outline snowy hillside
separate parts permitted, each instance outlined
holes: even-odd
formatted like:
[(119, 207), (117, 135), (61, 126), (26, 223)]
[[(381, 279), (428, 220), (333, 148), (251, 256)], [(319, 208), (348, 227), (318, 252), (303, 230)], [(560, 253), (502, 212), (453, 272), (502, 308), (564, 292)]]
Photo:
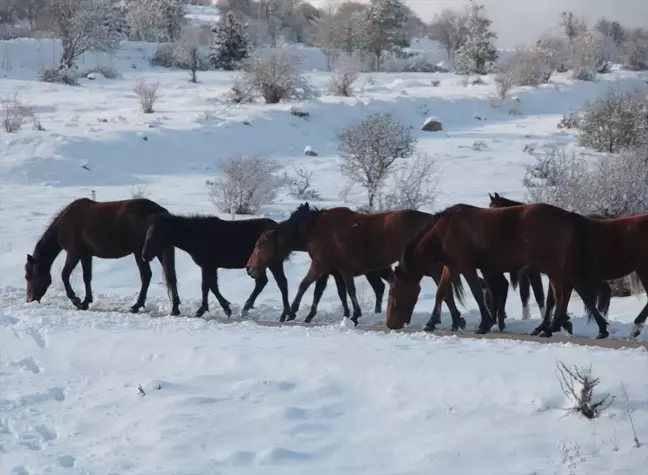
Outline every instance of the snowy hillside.
[[(493, 108), (494, 84), (490, 76), (484, 85), (465, 85), (463, 78), (449, 73), (360, 74), (355, 97), (341, 98), (325, 94), (330, 74), (316, 71), (313, 49), (302, 49), (307, 76), (320, 92), (319, 98), (299, 103), (235, 105), (226, 99), (235, 73), (199, 72), (199, 84), (189, 84), (187, 72), (148, 67), (155, 45), (127, 42), (115, 58), (87, 55), (78, 68), (104, 64), (120, 70), (121, 79), (82, 79), (78, 87), (38, 82), (38, 71), (52, 64), (58, 45), (50, 40), (13, 40), (0, 44), (3, 102), (16, 94), (23, 103), (32, 106), (43, 130), (32, 130), (31, 122), (15, 133), (1, 135), (0, 330), (0, 465), (2, 474), (268, 474), (319, 473), (527, 475), (536, 474), (638, 474), (645, 469), (648, 438), (648, 381), (645, 372), (647, 349), (622, 350), (505, 341), (467, 340), (423, 334), (362, 333), (362, 325), (384, 324), (384, 314), (372, 314), (374, 295), (364, 278), (356, 278), (364, 312), (357, 330), (341, 327), (340, 301), (330, 281), (315, 322), (331, 324), (319, 327), (267, 328), (248, 321), (229, 325), (168, 316), (169, 306), (160, 268), (155, 262), (146, 311), (135, 316), (126, 312), (139, 291), (139, 276), (133, 258), (93, 261), (94, 302), (87, 313), (74, 311), (63, 290), (60, 275), (64, 257), (59, 257), (53, 268), (54, 283), (40, 304), (25, 304), (24, 262), (53, 215), (74, 198), (93, 196), (102, 201), (130, 198), (137, 190), (176, 213), (219, 213), (209, 198), (205, 181), (218, 176), (220, 160), (239, 154), (262, 154), (277, 160), (287, 173), (300, 166), (313, 172), (313, 185), (322, 196), (315, 206), (364, 205), (364, 193), (356, 187), (343, 197), (346, 184), (338, 170), (336, 132), (370, 112), (389, 112), (414, 129), (420, 151), (437, 158), (441, 170), (440, 197), (432, 210), (460, 202), (487, 206), (489, 191), (523, 201), (522, 175), (533, 158), (522, 149), (558, 140), (573, 142), (572, 134), (555, 128), (563, 113), (599, 96), (613, 80), (629, 90), (647, 77), (619, 70), (584, 84), (557, 74), (549, 85), (514, 90), (514, 100)], [(561, 409), (568, 405), (555, 376), (555, 361), (591, 366), (601, 383), (596, 392), (616, 396), (599, 420), (589, 421)], [(200, 304), (200, 271), (186, 254), (178, 251), (177, 266), (182, 315), (192, 315)], [(626, 338), (631, 323), (646, 301), (644, 296), (612, 299), (610, 338)], [(220, 292), (233, 303), (234, 319), (255, 284), (243, 270), (220, 270)], [(281, 310), (281, 297), (272, 278), (248, 318), (275, 322)], [(522, 321), (519, 294), (510, 291), (507, 306), (509, 331), (527, 332), (538, 324), (539, 310), (533, 302), (531, 320)], [(159, 82), (160, 97), (153, 114), (141, 114), (133, 88), (140, 79)], [(291, 299), (308, 267), (309, 256), (298, 252), (285, 264)], [(436, 287), (426, 278), (411, 326), (420, 329), (431, 311)], [(300, 202), (283, 189), (276, 201), (263, 207), (264, 216), (283, 220)], [(585, 323), (581, 302), (574, 296), (570, 304), (576, 335), (594, 337), (595, 325)], [(479, 322), (476, 303), (470, 298), (462, 311), (472, 332)], [(431, 115), (443, 121), (443, 132), (423, 132), (420, 125)], [(628, 408), (643, 446), (634, 449)], [(71, 285), (82, 294), (81, 267), (74, 272)], [(312, 286), (303, 299), (300, 321), (312, 299)], [(211, 296), (211, 317), (221, 317), (223, 312)], [(290, 114), (292, 106), (311, 114), (303, 119)], [(318, 153), (318, 157), (303, 156), (307, 145)], [(451, 325), (444, 306), (442, 329)]]

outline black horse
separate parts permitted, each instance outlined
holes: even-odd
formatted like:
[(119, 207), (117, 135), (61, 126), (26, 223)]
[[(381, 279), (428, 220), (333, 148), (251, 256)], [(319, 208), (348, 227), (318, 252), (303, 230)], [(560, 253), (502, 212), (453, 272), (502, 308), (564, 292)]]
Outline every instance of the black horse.
[[(276, 228), (278, 222), (267, 218), (257, 218), (234, 221), (224, 220), (214, 216), (181, 216), (168, 214), (154, 219), (149, 226), (142, 251), (142, 259), (148, 262), (162, 249), (170, 245), (177, 247), (187, 252), (202, 271), (202, 303), (195, 316), (200, 317), (209, 309), (208, 296), (210, 289), (228, 317), (232, 314), (230, 303), (221, 294), (218, 287), (217, 272), (218, 268), (234, 269), (243, 269), (259, 237), (264, 231)], [(315, 315), (319, 301), (326, 286), (329, 275), (334, 275), (346, 317), (349, 313), (346, 299), (347, 291), (341, 275), (336, 269), (317, 280), (311, 312)], [(283, 267), (283, 261), (268, 267), (274, 278), (282, 294), (283, 312), (280, 319), (284, 318), (291, 312), (288, 297), (287, 281)], [(388, 278), (392, 269), (381, 269), (365, 274), (376, 295), (376, 312), (380, 311), (385, 286), (380, 277)], [(242, 308), (243, 315), (253, 307), (256, 299), (268, 282), (267, 274), (263, 272), (255, 278), (255, 287)]]

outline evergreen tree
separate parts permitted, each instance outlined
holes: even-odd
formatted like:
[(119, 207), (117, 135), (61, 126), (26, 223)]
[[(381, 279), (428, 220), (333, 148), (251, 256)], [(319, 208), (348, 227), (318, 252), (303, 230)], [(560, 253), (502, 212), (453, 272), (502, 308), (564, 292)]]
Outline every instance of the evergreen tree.
[(463, 45), (456, 53), (456, 66), (458, 74), (487, 74), (492, 68), (493, 64), (497, 59), (498, 55), (495, 47), (492, 42), (497, 36), (490, 28), (492, 21), (481, 15), (483, 7), (483, 5), (478, 5), (471, 1), (470, 8), (470, 12), (467, 25), (467, 34), (466, 41)]
[(401, 0), (373, 0), (367, 11), (367, 16), (369, 24), (368, 37), (364, 47), (366, 51), (372, 54), (374, 58), (374, 66), (376, 71), (380, 70), (383, 53), (387, 51), (397, 51), (406, 46), (408, 42), (405, 27), (408, 21), (408, 9)]
[(239, 63), (249, 56), (250, 48), (250, 41), (244, 26), (236, 18), (232, 11), (226, 13), (212, 31), (214, 35), (213, 47), (210, 53), (210, 61), (216, 69), (222, 69), (230, 71), (236, 69)]

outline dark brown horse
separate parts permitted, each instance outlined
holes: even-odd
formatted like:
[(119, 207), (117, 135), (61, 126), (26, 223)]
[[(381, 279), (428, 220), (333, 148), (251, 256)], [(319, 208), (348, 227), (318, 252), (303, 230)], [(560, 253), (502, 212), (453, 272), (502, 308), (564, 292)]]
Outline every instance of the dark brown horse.
[[(57, 214), (37, 243), (32, 255), (28, 254), (25, 269), (25, 276), (27, 283), (27, 302), (40, 301), (45, 294), (52, 281), (51, 268), (54, 261), (63, 249), (68, 253), (62, 272), (62, 278), (67, 296), (78, 309), (86, 310), (93, 301), (91, 285), (92, 275), (92, 258), (118, 259), (133, 254), (140, 273), (141, 287), (138, 299), (130, 310), (135, 313), (144, 306), (152, 274), (150, 265), (141, 258), (141, 253), (149, 223), (154, 217), (168, 215), (168, 211), (156, 203), (147, 199), (136, 199), (106, 202), (98, 202), (85, 198), (74, 201)], [(159, 259), (162, 265), (168, 290), (172, 301), (171, 315), (178, 315), (180, 301), (178, 296), (175, 269), (175, 251), (172, 245), (159, 248), (153, 256)], [(85, 297), (83, 301), (77, 297), (70, 284), (70, 275), (79, 262), (81, 262), (85, 287)]]
[[(356, 296), (354, 277), (376, 269), (384, 269), (397, 261), (405, 245), (417, 231), (431, 219), (433, 215), (413, 210), (407, 210), (370, 214), (355, 212), (345, 207), (338, 207), (325, 210), (311, 209), (307, 203), (300, 206), (274, 230), (266, 233), (259, 239), (247, 263), (248, 274), (254, 277), (271, 265), (284, 261), (293, 251), (304, 250), (309, 253), (311, 264), (307, 274), (302, 281), (292, 305), (289, 320), (294, 319), (304, 293), (312, 283), (333, 269), (338, 269), (343, 278), (353, 305), (352, 321), (357, 325), (361, 312)], [(453, 328), (464, 328), (465, 323), (454, 303), (454, 296), (450, 293), (446, 302), (452, 314)], [(453, 283), (457, 297), (462, 300), (462, 282), (457, 278)], [(442, 270), (440, 266), (430, 274), (437, 281)]]
[[(171, 246), (175, 246), (187, 252), (202, 271), (202, 303), (194, 316), (200, 317), (209, 310), (208, 296), (211, 289), (228, 318), (232, 313), (230, 304), (219, 291), (217, 275), (218, 268), (237, 269), (244, 268), (257, 240), (262, 233), (277, 226), (277, 221), (265, 218), (248, 219), (237, 221), (223, 220), (214, 216), (182, 216), (167, 214), (158, 217), (152, 221), (148, 229), (142, 250), (142, 259), (148, 262), (159, 253), (161, 249)], [(289, 308), (287, 282), (281, 261), (268, 267), (281, 291), (284, 308), (283, 319), (288, 314)], [(245, 303), (242, 310), (243, 316), (253, 307), (256, 299), (269, 281), (264, 270), (257, 275), (254, 289)], [(331, 272), (323, 275), (316, 285), (320, 291), (319, 298), (324, 289), (329, 274), (334, 274), (342, 303), (347, 312), (346, 291), (342, 278), (336, 270), (332, 268)], [(384, 288), (381, 277), (386, 270), (382, 269), (366, 276), (376, 294), (377, 306), (381, 305)], [(319, 299), (315, 300), (312, 307), (316, 310)]]
[[(543, 301), (544, 299), (544, 293), (542, 289), (541, 274), (535, 266), (529, 266), (519, 272), (519, 281), (520, 293), (523, 305), (523, 316), (525, 308), (528, 314), (528, 281), (535, 282), (534, 287), (534, 293), (541, 311), (542, 318), (545, 323), (534, 330), (531, 334), (539, 334), (546, 325), (550, 317), (555, 305), (555, 297), (550, 286), (547, 296), (546, 308)], [(607, 281), (601, 281), (597, 294), (597, 307), (599, 311), (603, 316), (607, 317), (609, 310), (612, 293), (610, 286)], [(494, 208), (517, 206), (523, 205), (524, 203), (516, 201), (503, 197), (496, 192), (493, 196), (489, 193), (490, 202), (489, 207)], [(602, 215), (594, 214), (583, 215), (590, 219), (605, 219)], [(526, 284), (526, 295), (523, 289)], [(536, 290), (536, 286), (539, 286), (539, 291)], [(541, 293), (542, 297), (538, 294)]]
[(478, 304), (482, 319), (477, 333), (487, 333), (492, 325), (492, 318), (485, 304), (479, 283), (478, 270), (484, 275), (509, 272), (534, 264), (540, 272), (548, 275), (556, 296), (557, 306), (552, 328), (560, 327), (564, 322), (569, 298), (573, 290), (577, 291), (599, 327), (598, 339), (608, 337), (607, 323), (595, 306), (596, 290), (600, 281), (595, 250), (591, 245), (591, 221), (584, 217), (547, 204), (534, 204), (503, 208), (481, 208), (465, 204), (458, 204), (438, 213), (421, 239), (412, 240), (403, 252), (391, 282), (386, 319), (394, 325), (410, 318), (420, 290), (419, 281), (428, 273), (431, 266), (443, 264), (443, 274), (439, 283), (433, 315), (429, 322), (432, 327), (440, 312), (441, 303), (448, 293), (450, 283), (461, 275), (465, 277)]

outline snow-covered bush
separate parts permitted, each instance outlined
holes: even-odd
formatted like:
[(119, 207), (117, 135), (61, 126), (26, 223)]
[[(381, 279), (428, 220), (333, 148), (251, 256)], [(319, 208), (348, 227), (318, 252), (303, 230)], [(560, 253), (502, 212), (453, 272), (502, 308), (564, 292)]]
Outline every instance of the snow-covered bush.
[(352, 86), (358, 76), (360, 69), (359, 63), (353, 58), (347, 55), (340, 55), (336, 62), (335, 69), (329, 83), (329, 91), (335, 95), (348, 97), (353, 95)]
[(338, 150), (341, 157), (340, 172), (352, 182), (361, 185), (367, 192), (369, 209), (373, 209), (377, 204), (377, 198), (387, 179), (395, 170), (394, 164), (398, 159), (410, 157), (415, 152), (416, 140), (410, 129), (388, 113), (374, 113), (365, 116), (359, 124), (350, 126), (338, 133)]
[(18, 95), (14, 95), (12, 98), (5, 102), (4, 101), (0, 107), (0, 118), (2, 129), (8, 133), (13, 133), (19, 131), (26, 121), (34, 118), (34, 113), (32, 108), (24, 104), (19, 100)]
[(249, 56), (251, 48), (251, 43), (244, 25), (237, 20), (231, 10), (221, 17), (218, 24), (213, 28), (213, 43), (212, 50), (210, 54), (210, 60), (214, 68), (230, 71), (238, 68), (243, 60)]
[(275, 174), (280, 166), (274, 161), (262, 156), (235, 156), (224, 161), (221, 166), (221, 176), (213, 180), (208, 180), (207, 184), (210, 196), (214, 204), (223, 212), (235, 214), (256, 214), (262, 205), (271, 204), (276, 197), (277, 192), (282, 185), (283, 180)]
[(152, 113), (154, 105), (158, 98), (158, 92), (159, 83), (155, 82), (153, 83), (149, 83), (141, 78), (136, 84), (133, 90), (139, 101), (141, 109), (143, 113)]
[(603, 53), (602, 44), (598, 43), (591, 32), (585, 31), (574, 39), (571, 46), (570, 68), (572, 71), (572, 78), (577, 80), (588, 81), (593, 81), (598, 73), (602, 73), (607, 72), (609, 64)]
[(68, 85), (78, 85), (77, 73), (73, 69), (65, 67), (59, 67), (55, 68), (50, 68), (42, 70), (40, 74), (40, 79), (44, 82), (65, 84)]
[(490, 28), (492, 21), (482, 16), (483, 5), (478, 5), (471, 2), (469, 15), (466, 27), (466, 41), (456, 52), (456, 65), (457, 73), (462, 74), (488, 74), (493, 68), (493, 66), (498, 57), (497, 50), (493, 43), (497, 36)]
[(637, 31), (630, 35), (626, 40), (622, 46), (622, 54), (621, 52), (623, 66), (627, 69), (638, 71), (648, 70), (648, 32)]
[(611, 218), (648, 212), (648, 147), (627, 151), (620, 155), (613, 155), (602, 157), (592, 163), (588, 163), (582, 156), (566, 153), (564, 147), (553, 144), (533, 153), (537, 163), (527, 168), (523, 182), (529, 193), (532, 201), (546, 202), (582, 214), (596, 214)]
[(105, 65), (100, 64), (84, 70), (79, 76), (82, 77), (86, 77), (90, 74), (97, 73), (101, 74), (104, 78), (109, 79), (119, 79), (123, 76), (115, 68)]
[(380, 195), (378, 208), (383, 211), (402, 209), (419, 209), (424, 206), (433, 206), (438, 196), (439, 170), (437, 162), (431, 157), (427, 155), (417, 155), (400, 161), (402, 162), (397, 165), (397, 171), (394, 175), (394, 184), (386, 193)]
[(593, 149), (610, 153), (615, 153), (623, 150), (635, 148), (647, 143), (648, 119), (648, 93), (639, 90), (623, 93), (616, 89), (610, 89), (602, 96), (585, 107), (578, 124), (580, 144)]
[(551, 71), (555, 71), (561, 73), (566, 72), (570, 67), (570, 51), (567, 42), (560, 38), (546, 36), (537, 41), (536, 48), (540, 54), (546, 58)]
[(518, 48), (512, 57), (505, 62), (500, 68), (498, 76), (505, 76), (509, 82), (517, 86), (529, 86), (536, 87), (541, 84), (548, 82), (551, 75), (552, 70), (547, 52), (543, 49), (537, 47), (529, 49), (523, 48)]
[(306, 99), (313, 96), (314, 92), (307, 80), (300, 72), (300, 59), (283, 48), (275, 48), (264, 57), (254, 56), (245, 61), (241, 78), (243, 83), (260, 94), (267, 104), (275, 104), (285, 99)]
[(317, 190), (313, 188), (312, 183), (313, 172), (309, 172), (306, 168), (302, 167), (294, 170), (294, 175), (285, 175), (285, 180), (289, 188), (290, 195), (296, 199), (305, 200), (320, 200), (321, 198), (320, 194)]

